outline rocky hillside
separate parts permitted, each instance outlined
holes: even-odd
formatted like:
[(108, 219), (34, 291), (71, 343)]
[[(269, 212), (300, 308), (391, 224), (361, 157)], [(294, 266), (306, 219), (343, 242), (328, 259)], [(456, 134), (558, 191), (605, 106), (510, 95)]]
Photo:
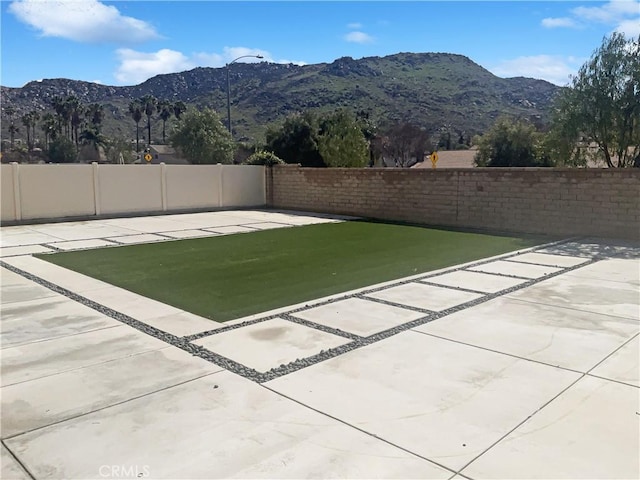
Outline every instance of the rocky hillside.
[[(248, 64), (236, 63), (231, 68), (232, 119), (236, 138), (260, 140), (268, 124), (280, 121), (290, 113), (311, 109), (325, 111), (340, 107), (367, 112), (374, 121), (408, 121), (437, 132), (441, 127), (471, 135), (485, 131), (500, 114), (514, 114), (545, 123), (551, 101), (559, 87), (544, 81), (525, 78), (500, 79), (464, 56), (438, 53), (401, 53), (384, 57), (371, 57), (355, 60), (349, 57), (340, 58), (332, 63), (301, 66), (264, 63)], [(135, 130), (127, 109), (129, 101), (147, 94), (173, 101), (181, 100), (192, 106), (211, 106), (226, 120), (226, 68), (197, 68), (186, 72), (156, 76), (139, 85), (119, 87), (65, 79), (54, 79), (31, 82), (21, 88), (1, 87), (2, 103), (2, 137), (7, 138), (7, 122), (3, 111), (6, 106), (15, 106), (19, 116), (31, 110), (51, 110), (50, 101), (55, 96), (75, 95), (84, 103), (102, 103), (105, 107), (104, 133), (132, 138)], [(157, 121), (151, 136), (159, 135), (160, 127)]]

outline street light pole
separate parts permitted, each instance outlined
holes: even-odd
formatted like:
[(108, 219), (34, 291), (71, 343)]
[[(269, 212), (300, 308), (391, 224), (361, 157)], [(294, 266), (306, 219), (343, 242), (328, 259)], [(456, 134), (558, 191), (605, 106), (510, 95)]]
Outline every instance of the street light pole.
[(227, 124), (229, 133), (232, 134), (231, 119), (231, 113), (230, 90), (230, 83), (229, 66), (241, 59), (246, 58), (255, 58), (260, 59), (265, 58), (261, 55), (244, 55), (237, 58), (226, 64), (226, 69), (227, 91)]

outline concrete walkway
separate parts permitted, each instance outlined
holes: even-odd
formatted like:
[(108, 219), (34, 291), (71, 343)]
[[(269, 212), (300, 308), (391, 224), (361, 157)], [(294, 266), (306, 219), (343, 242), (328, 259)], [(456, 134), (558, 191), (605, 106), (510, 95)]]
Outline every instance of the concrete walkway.
[(250, 317), (221, 325), (34, 258), (31, 253), (245, 232), (342, 219), (283, 212), (235, 211), (9, 227), (2, 227), (1, 390), (2, 479), (162, 478), (167, 479), (222, 478), (461, 478), (636, 479), (640, 477), (640, 244), (592, 239), (570, 240), (424, 274)]

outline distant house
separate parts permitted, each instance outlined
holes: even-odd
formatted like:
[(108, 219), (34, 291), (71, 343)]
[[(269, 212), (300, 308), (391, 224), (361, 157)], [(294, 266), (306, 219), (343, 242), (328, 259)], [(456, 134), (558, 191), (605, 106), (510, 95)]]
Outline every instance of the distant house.
[[(153, 159), (148, 163), (155, 164), (165, 163), (166, 164), (171, 164), (186, 165), (190, 163), (178, 154), (174, 148), (168, 145), (149, 145), (149, 152)], [(140, 163), (147, 163), (144, 160)], [(143, 152), (142, 156), (144, 156)]]

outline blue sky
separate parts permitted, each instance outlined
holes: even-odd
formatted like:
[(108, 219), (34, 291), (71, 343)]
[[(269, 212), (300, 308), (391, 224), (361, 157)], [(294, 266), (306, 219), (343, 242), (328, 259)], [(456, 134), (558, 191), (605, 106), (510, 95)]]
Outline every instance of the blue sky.
[(359, 2), (327, 1), (250, 2), (184, 1), (15, 0), (1, 2), (1, 82), (2, 86), (19, 87), (30, 81), (48, 78), (66, 78), (97, 82), (109, 85), (135, 85), (157, 74), (182, 71), (201, 66), (220, 67), (241, 55), (261, 55), (270, 62), (307, 64), (329, 62), (344, 56), (356, 58), (388, 55), (400, 52), (442, 52), (463, 54), (500, 77), (525, 76), (544, 79), (560, 85), (567, 84), (570, 77), (601, 43), (603, 37), (617, 30), (633, 37), (640, 35), (640, 0), (590, 1), (483, 1)]

